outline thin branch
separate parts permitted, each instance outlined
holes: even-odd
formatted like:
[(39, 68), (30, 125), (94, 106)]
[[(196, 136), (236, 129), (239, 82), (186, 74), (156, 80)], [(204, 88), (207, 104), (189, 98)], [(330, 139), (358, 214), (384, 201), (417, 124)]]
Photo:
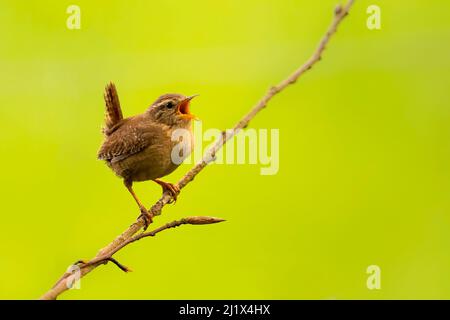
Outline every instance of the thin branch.
[(120, 269), (125, 272), (129, 272), (133, 271), (129, 268), (125, 266), (120, 263), (115, 259), (111, 257), (110, 257), (106, 259), (104, 259), (113, 263)]
[(106, 255), (94, 258), (94, 259), (88, 262), (81, 264), (80, 268), (84, 268), (101, 263), (108, 261), (115, 263), (119, 268), (126, 272), (130, 271), (129, 268), (119, 264), (116, 260), (113, 262), (112, 256), (117, 252), (126, 246), (134, 242), (147, 237), (154, 237), (158, 233), (162, 231), (180, 226), (184, 224), (200, 225), (207, 224), (212, 224), (222, 222), (226, 220), (214, 217), (198, 216), (191, 216), (193, 217), (188, 217), (178, 220), (173, 221), (155, 229), (151, 231), (138, 234), (128, 239), (120, 245)]
[[(214, 161), (216, 153), (226, 142), (237, 134), (242, 129), (246, 128), (251, 120), (261, 111), (274, 96), (290, 85), (295, 83), (304, 73), (312, 68), (317, 62), (321, 60), (322, 55), (333, 34), (335, 34), (340, 23), (347, 15), (355, 0), (348, 0), (344, 6), (338, 5), (334, 12), (334, 17), (332, 22), (313, 54), (301, 67), (296, 70), (288, 77), (277, 85), (270, 88), (258, 103), (236, 124), (232, 130), (223, 131), (222, 136), (205, 154), (202, 160), (198, 163), (190, 170), (178, 181), (177, 185), (181, 190), (197, 176), (210, 162)], [(134, 236), (138, 231), (144, 227), (144, 220), (140, 217), (125, 231), (97, 254), (88, 264), (81, 267), (80, 273), (80, 278), (84, 276), (100, 265), (110, 261), (115, 262), (110, 259), (112, 255), (125, 246), (132, 242), (144, 237), (151, 236), (161, 231), (175, 226), (170, 226), (166, 225), (153, 231)], [(54, 287), (44, 294), (40, 299), (55, 299), (62, 293), (68, 289), (66, 284), (68, 277), (64, 274)], [(152, 216), (160, 215), (164, 206), (173, 200), (169, 193), (164, 193), (160, 199), (151, 207), (149, 211)]]
[[(119, 246), (112, 251), (102, 256), (97, 256), (89, 261), (79, 260), (73, 264), (81, 270), (89, 267), (96, 266), (110, 262), (114, 263), (118, 268), (125, 272), (131, 272), (132, 270), (126, 266), (125, 266), (112, 257), (114, 254), (126, 246), (141, 239), (148, 237), (154, 237), (158, 233), (162, 231), (180, 226), (184, 224), (198, 225), (211, 224), (217, 223), (225, 221), (224, 219), (214, 217), (200, 216), (190, 216), (192, 217), (187, 217), (180, 220), (176, 220), (166, 224), (153, 230), (148, 232), (144, 232), (134, 236), (128, 239)], [(57, 282), (54, 287), (58, 286), (63, 280), (67, 280), (72, 274), (71, 272), (66, 272)]]

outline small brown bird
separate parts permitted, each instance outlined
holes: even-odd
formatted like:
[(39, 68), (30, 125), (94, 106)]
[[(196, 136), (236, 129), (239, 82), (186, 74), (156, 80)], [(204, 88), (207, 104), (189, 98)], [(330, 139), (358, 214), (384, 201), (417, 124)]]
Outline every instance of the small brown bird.
[(106, 108), (105, 113), (105, 125), (103, 129), (105, 139), (98, 153), (98, 159), (103, 160), (119, 177), (123, 178), (124, 183), (138, 205), (147, 225), (152, 217), (134, 192), (132, 186), (134, 181), (143, 181), (152, 180), (163, 187), (163, 192), (169, 191), (175, 200), (179, 192), (178, 187), (170, 183), (158, 179), (169, 174), (177, 168), (180, 163), (172, 160), (172, 150), (178, 142), (172, 140), (172, 132), (177, 129), (186, 129), (190, 136), (188, 151), (183, 157), (187, 156), (192, 150), (192, 138), (191, 123), (195, 116), (190, 113), (189, 106), (191, 99), (195, 96), (186, 96), (179, 94), (166, 94), (159, 97), (144, 113), (124, 119), (115, 85), (111, 83), (106, 86), (104, 96)]

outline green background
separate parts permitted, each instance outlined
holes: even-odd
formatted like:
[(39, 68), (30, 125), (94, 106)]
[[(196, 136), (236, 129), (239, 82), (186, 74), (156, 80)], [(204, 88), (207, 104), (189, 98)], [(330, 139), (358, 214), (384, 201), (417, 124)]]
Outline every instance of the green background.
[[(313, 299), (450, 298), (450, 199), (450, 105), (449, 100), (450, 44), (450, 1), (358, 1), (329, 46), (321, 62), (300, 81), (275, 98), (251, 124), (253, 128), (280, 129), (280, 169), (276, 176), (260, 176), (260, 165), (211, 165), (183, 190), (177, 203), (166, 207), (154, 226), (188, 215), (211, 215), (227, 219), (225, 223), (207, 226), (183, 226), (129, 246), (114, 257), (135, 271), (127, 274), (110, 265), (100, 267), (81, 281), (81, 289), (64, 293), (63, 299)], [(230, 128), (263, 95), (268, 87), (282, 80), (309, 57), (328, 26), (337, 0), (311, 1), (74, 1), (81, 9), (81, 30), (66, 29), (68, 1), (10, 1), (0, 0), (0, 144), (1, 148), (0, 299), (34, 299), (46, 292), (74, 260), (90, 258), (134, 221), (139, 212), (120, 180), (95, 156), (102, 139), (103, 89), (108, 80), (116, 82), (125, 116), (140, 113), (159, 95), (168, 91), (202, 95), (192, 103), (192, 111), (203, 120), (203, 128)], [(366, 28), (366, 7), (372, 3), (381, 6), (382, 29), (371, 31)], [(149, 205), (159, 198), (160, 187), (151, 182), (136, 184), (136, 191)], [(374, 264), (381, 267), (381, 290), (368, 290), (366, 268)], [(165, 179), (174, 182), (190, 168), (185, 164)]]

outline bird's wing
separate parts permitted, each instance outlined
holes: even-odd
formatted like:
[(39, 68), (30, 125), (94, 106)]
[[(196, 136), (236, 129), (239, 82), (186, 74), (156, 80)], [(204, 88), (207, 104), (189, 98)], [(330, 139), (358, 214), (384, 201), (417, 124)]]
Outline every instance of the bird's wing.
[(109, 135), (114, 127), (123, 120), (123, 117), (119, 99), (115, 85), (111, 81), (105, 88), (104, 96), (105, 104), (105, 125), (103, 131), (105, 135)]
[(155, 137), (155, 132), (158, 128), (148, 125), (138, 125), (131, 123), (127, 123), (133, 121), (125, 121), (124, 125), (121, 126), (110, 135), (106, 137), (106, 138), (98, 153), (98, 159), (108, 161), (112, 163), (122, 160), (145, 149), (148, 146), (152, 144), (157, 137)]

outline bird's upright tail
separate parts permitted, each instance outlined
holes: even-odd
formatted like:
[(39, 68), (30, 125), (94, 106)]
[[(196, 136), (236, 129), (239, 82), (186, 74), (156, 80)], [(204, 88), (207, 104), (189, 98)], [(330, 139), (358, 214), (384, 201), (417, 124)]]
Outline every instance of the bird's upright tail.
[(118, 95), (117, 90), (114, 84), (111, 81), (105, 88), (104, 96), (105, 104), (105, 124), (103, 128), (103, 134), (108, 135), (112, 128), (123, 119), (123, 117)]

